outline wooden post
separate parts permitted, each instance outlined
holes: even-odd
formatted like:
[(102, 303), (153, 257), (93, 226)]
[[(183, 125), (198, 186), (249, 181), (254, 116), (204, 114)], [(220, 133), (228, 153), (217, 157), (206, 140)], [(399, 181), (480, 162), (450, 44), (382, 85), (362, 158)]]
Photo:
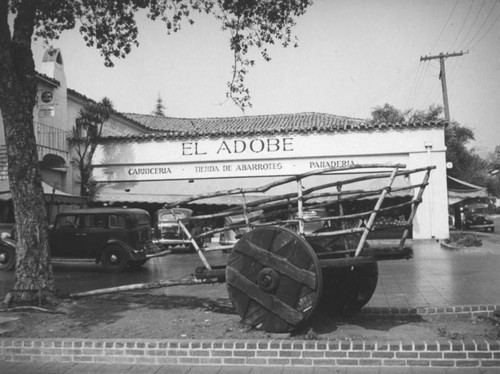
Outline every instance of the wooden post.
[(297, 203), (298, 205), (298, 212), (297, 212), (299, 224), (299, 234), (303, 236), (304, 234), (304, 229), (303, 208), (303, 194), (302, 181), (301, 179), (297, 179), (297, 193), (298, 199)]
[[(339, 211), (339, 217), (343, 217), (344, 215), (341, 193), (342, 189), (342, 184), (337, 185), (338, 198), (337, 196)], [(351, 249), (349, 248), (348, 247), (348, 241), (345, 236), (343, 236), (344, 248), (347, 249)], [(342, 218), (342, 220), (340, 220), (342, 231), (345, 230), (345, 222)]]
[(249, 230), (250, 228), (250, 222), (248, 214), (248, 209), (247, 204), (246, 197), (244, 192), (242, 192), (243, 202), (243, 213), (247, 229)]
[(189, 231), (182, 222), (182, 220), (175, 213), (173, 209), (170, 209), (171, 212), (175, 219), (176, 219), (179, 226), (184, 232), (192, 244), (201, 260), (206, 268), (206, 269), (211, 270), (212, 270), (212, 268), (208, 262), (206, 258), (202, 252), (198, 244)]
[(189, 279), (167, 280), (162, 280), (155, 282), (134, 284), (94, 290), (75, 293), (69, 295), (70, 298), (78, 298), (88, 296), (102, 295), (106, 294), (122, 292), (126, 291), (143, 290), (184, 285), (214, 284), (221, 283), (217, 280), (209, 279), (200, 280), (191, 278)]
[(358, 245), (354, 256), (357, 257), (360, 253), (365, 243), (367, 237), (371, 229), (378, 212), (389, 190), (393, 183), (398, 171), (398, 167), (395, 167), (391, 175), (390, 179), (389, 184), (382, 192), (378, 199), (374, 209), (370, 215), (368, 222), (363, 232), (362, 236)]
[(456, 52), (444, 54), (442, 52), (438, 55), (432, 56), (424, 56), (420, 58), (420, 61), (424, 61), (434, 59), (438, 59), (439, 57), (440, 63), (440, 73), (439, 77), (442, 83), (442, 87), (443, 99), (445, 119), (448, 123), (450, 120), (450, 115), (448, 97), (447, 91), (446, 76), (444, 59), (450, 57), (461, 56), (468, 53), (468, 51), (464, 52), (460, 52), (456, 53)]
[[(422, 200), (422, 196), (426, 186), (427, 186), (430, 176), (431, 168), (429, 167), (425, 175), (422, 183), (417, 194), (417, 197), (413, 200), (411, 212), (407, 222), (413, 222), (414, 217), (416, 213), (418, 206)], [(404, 231), (399, 245), (399, 249), (402, 250), (409, 233), (409, 226), (407, 225)]]

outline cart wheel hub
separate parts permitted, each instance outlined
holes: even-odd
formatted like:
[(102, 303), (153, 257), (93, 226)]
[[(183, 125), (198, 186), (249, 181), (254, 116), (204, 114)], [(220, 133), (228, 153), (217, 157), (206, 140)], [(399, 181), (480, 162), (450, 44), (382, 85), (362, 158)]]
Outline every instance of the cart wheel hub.
[(264, 268), (259, 272), (257, 281), (260, 288), (265, 291), (270, 293), (275, 291), (279, 285), (280, 277), (278, 273), (274, 270), (270, 268)]
[(118, 259), (118, 256), (114, 254), (112, 254), (111, 256), (110, 254), (109, 261), (112, 263), (116, 263)]
[(7, 258), (6, 254), (4, 253), (0, 253), (0, 263), (2, 263), (6, 262)]

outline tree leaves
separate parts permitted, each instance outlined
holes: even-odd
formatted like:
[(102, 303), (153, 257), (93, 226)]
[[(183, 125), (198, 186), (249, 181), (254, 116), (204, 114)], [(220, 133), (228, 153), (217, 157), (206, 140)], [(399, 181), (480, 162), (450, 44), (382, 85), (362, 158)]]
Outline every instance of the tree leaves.
[[(90, 0), (38, 0), (37, 5), (35, 36), (49, 41), (58, 38), (61, 32), (77, 27), (87, 46), (97, 48), (104, 59), (105, 66), (112, 67), (116, 59), (125, 58), (138, 44), (137, 38), (139, 30), (135, 18), (139, 10), (146, 10), (150, 20), (160, 20), (165, 24), (167, 34), (180, 31), (182, 22), (195, 23), (191, 16), (192, 11), (211, 15), (221, 22), (221, 28), (230, 32), (229, 47), (233, 52), (232, 76), (228, 83), (227, 97), (233, 101), (242, 111), (251, 106), (251, 97), (245, 81), (250, 67), (254, 65), (255, 61), (246, 57), (252, 48), (258, 49), (265, 62), (271, 59), (267, 47), (278, 41), (285, 47), (292, 45), (297, 46), (297, 40), (292, 34), (292, 29), (295, 25), (295, 18), (301, 16), (311, 4), (311, 0), (130, 0), (112, 1)], [(14, 12), (20, 1), (12, 1), (12, 9)]]
[[(490, 175), (489, 171), (494, 165), (475, 153), (474, 149), (469, 147), (470, 141), (474, 140), (474, 133), (472, 129), (456, 122), (451, 122), (445, 129), (446, 161), (452, 163), (453, 167), (447, 170), (448, 175), (465, 181), (470, 183), (488, 187), (489, 193), (495, 196), (500, 196), (500, 181), (499, 177)], [(442, 107), (438, 105), (432, 105), (426, 110), (418, 110), (414, 111), (410, 109), (402, 111), (387, 103), (382, 106), (375, 107), (372, 111), (372, 118), (367, 121), (374, 123), (433, 122), (441, 120), (441, 115), (443, 111)]]
[(269, 61), (271, 58), (265, 45), (273, 45), (278, 39), (285, 48), (293, 41), (296, 46), (296, 38), (292, 37), (291, 29), (295, 24), (295, 18), (304, 14), (311, 1), (303, 0), (277, 0), (267, 1), (245, 0), (228, 0), (220, 2), (220, 11), (213, 14), (222, 22), (222, 29), (231, 31), (230, 47), (234, 54), (233, 73), (232, 78), (228, 83), (227, 97), (231, 99), (242, 111), (251, 106), (250, 93), (245, 83), (245, 79), (250, 67), (254, 65), (254, 61), (245, 57), (252, 47), (256, 47), (265, 61)]
[(384, 123), (388, 124), (397, 123), (401, 123), (405, 122), (405, 113), (391, 105), (387, 103), (382, 106), (377, 106), (373, 109), (371, 113), (372, 115), (372, 119), (370, 119), (370, 122), (375, 123)]
[(401, 110), (390, 104), (386, 103), (382, 106), (377, 106), (373, 108), (371, 113), (372, 117), (368, 121), (371, 123), (386, 123), (391, 124), (409, 122), (425, 122), (438, 121), (442, 120), (440, 117), (443, 111), (442, 107), (438, 105), (431, 105), (428, 110), (415, 110), (411, 109)]
[(159, 93), (158, 95), (154, 109), (152, 112), (152, 115), (157, 116), (165, 117), (164, 109), (166, 109), (166, 108), (160, 95)]
[(85, 105), (80, 111), (76, 119), (76, 123), (72, 130), (72, 135), (68, 140), (74, 147), (77, 157), (72, 160), (72, 163), (78, 168), (81, 188), (80, 189), (81, 196), (87, 196), (92, 197), (95, 192), (95, 184), (92, 179), (92, 159), (96, 149), (98, 141), (102, 134), (104, 125), (113, 111), (113, 104), (109, 98), (104, 97), (100, 102), (92, 102)]

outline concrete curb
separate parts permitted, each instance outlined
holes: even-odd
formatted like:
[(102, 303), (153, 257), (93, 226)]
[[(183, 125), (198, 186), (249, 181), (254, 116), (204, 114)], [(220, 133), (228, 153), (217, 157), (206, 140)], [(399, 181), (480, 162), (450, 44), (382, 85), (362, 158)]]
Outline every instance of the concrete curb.
[(489, 317), (496, 313), (500, 313), (500, 305), (465, 305), (461, 306), (433, 307), (419, 307), (415, 308), (401, 307), (364, 307), (360, 312), (361, 315), (377, 316), (385, 316), (392, 317), (396, 316), (407, 317), (427, 315), (443, 315), (472, 316), (476, 316), (480, 315)]
[[(53, 338), (41, 339), (19, 338), (2, 338), (0, 342), (0, 360), (11, 362), (56, 362), (112, 364), (186, 365), (195, 366), (207, 365), (228, 366), (372, 367), (408, 367), (457, 368), (474, 367), (495, 368), (500, 367), (500, 340), (455, 340), (441, 339), (434, 341), (356, 341), (346, 340), (336, 341), (276, 339), (266, 340), (166, 340), (104, 339), (67, 339)], [(364, 308), (361, 314), (392, 317), (397, 316), (404, 318), (421, 315), (441, 314), (458, 315), (482, 315), (487, 316), (500, 312), (500, 305), (473, 305), (436, 308)]]
[(447, 243), (443, 241), (441, 241), (440, 244), (441, 248), (449, 250), (458, 250), (466, 248), (467, 247), (461, 246), (457, 246)]

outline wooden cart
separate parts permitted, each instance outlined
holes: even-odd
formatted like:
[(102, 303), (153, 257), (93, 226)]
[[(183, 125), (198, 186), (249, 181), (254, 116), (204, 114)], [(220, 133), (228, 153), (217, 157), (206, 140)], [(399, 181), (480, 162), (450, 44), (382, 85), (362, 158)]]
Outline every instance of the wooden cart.
[[(321, 303), (335, 312), (354, 313), (368, 303), (376, 288), (378, 276), (377, 260), (410, 259), (413, 251), (404, 245), (410, 231), (413, 219), (434, 166), (408, 170), (401, 164), (388, 166), (371, 164), (319, 170), (285, 178), (258, 188), (228, 190), (195, 196), (164, 206), (170, 209), (210, 198), (231, 195), (241, 195), (243, 203), (219, 213), (189, 217), (191, 221), (231, 217), (243, 217), (238, 220), (225, 220), (226, 225), (193, 236), (186, 228), (186, 219), (178, 218), (178, 224), (183, 229), (197, 251), (203, 265), (196, 269), (195, 276), (199, 279), (225, 281), (230, 299), (243, 322), (249, 326), (271, 332), (290, 332), (308, 319)], [(375, 224), (377, 216), (404, 207), (410, 212), (403, 223), (399, 245), (393, 247), (368, 245), (367, 238), (371, 232), (377, 229)], [(201, 239), (231, 230), (238, 232), (239, 241), (230, 246), (227, 265), (212, 266), (205, 255), (206, 249), (198, 247)], [(304, 189), (304, 182), (310, 177), (339, 173), (343, 180), (321, 184)], [(383, 187), (371, 189), (345, 189), (350, 185), (371, 180), (384, 181)], [(276, 196), (271, 194), (274, 188), (296, 182), (296, 192)], [(367, 210), (344, 213), (346, 205), (362, 200), (371, 207)], [(417, 184), (404, 183), (397, 187), (393, 185), (396, 178), (409, 180), (410, 176), (423, 181)], [(412, 196), (405, 201), (386, 198), (406, 190)], [(326, 214), (315, 216), (309, 213), (316, 210), (338, 213), (332, 216)], [(312, 224), (319, 224), (320, 228), (312, 231), (306, 228)], [(251, 194), (254, 199), (256, 194), (263, 194), (256, 200), (247, 199)], [(228, 250), (228, 245), (215, 248)]]

